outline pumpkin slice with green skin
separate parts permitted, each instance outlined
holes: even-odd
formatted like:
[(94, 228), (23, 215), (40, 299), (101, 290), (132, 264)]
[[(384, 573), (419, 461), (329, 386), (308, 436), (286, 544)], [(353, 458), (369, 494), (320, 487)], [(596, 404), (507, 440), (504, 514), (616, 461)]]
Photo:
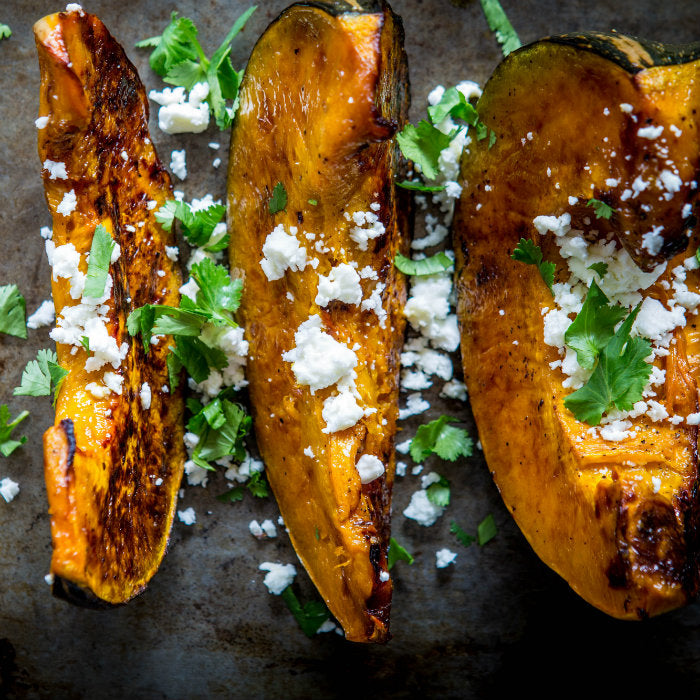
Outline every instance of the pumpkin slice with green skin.
[[(114, 283), (104, 311), (108, 335), (128, 351), (117, 369), (111, 363), (93, 372), (85, 369), (92, 351), (58, 342), (58, 361), (68, 373), (57, 395), (55, 423), (44, 435), (45, 472), (53, 546), (51, 565), (54, 593), (79, 604), (95, 606), (124, 603), (143, 590), (163, 559), (173, 519), (184, 463), (182, 395), (168, 391), (168, 337), (150, 346), (147, 354), (140, 340), (128, 334), (125, 321), (131, 310), (149, 303), (178, 304), (181, 276), (176, 264), (166, 256), (165, 245), (175, 245), (174, 235), (163, 231), (153, 214), (172, 194), (170, 179), (157, 156), (148, 134), (148, 105), (143, 85), (123, 50), (98, 18), (79, 9), (47, 16), (34, 25), (41, 72), (40, 115), (47, 123), (38, 130), (40, 160), (65, 164), (66, 177), (55, 177), (44, 169), (46, 199), (53, 218), (53, 246), (72, 244), (80, 256), (80, 271), (85, 272), (96, 226), (102, 225), (120, 247), (120, 257), (108, 267)], [(69, 279), (58, 277), (51, 282), (57, 317), (80, 301), (71, 296)], [(106, 391), (102, 380), (107, 370), (122, 378), (121, 393)], [(151, 390), (150, 409), (139, 395), (145, 383)], [(65, 206), (65, 196), (72, 191), (75, 195), (75, 208)]]
[[(253, 50), (240, 91), (240, 107), (233, 127), (228, 186), (228, 222), (231, 239), (231, 268), (245, 280), (239, 318), (250, 344), (247, 374), (257, 439), (270, 482), (295, 549), (329, 608), (352, 641), (387, 641), (392, 585), (387, 572), (390, 497), (394, 474), (393, 446), (398, 410), (398, 372), (404, 325), (401, 309), (405, 299), (405, 280), (392, 264), (397, 252), (406, 252), (408, 206), (393, 184), (400, 158), (393, 136), (406, 122), (408, 103), (407, 71), (401, 23), (386, 5), (369, 10), (354, 10), (343, 4), (304, 3), (292, 6), (270, 25)], [(335, 384), (312, 391), (309, 383), (300, 383), (284, 354), (296, 347), (295, 333), (311, 318), (320, 319), (320, 330), (356, 353), (356, 400), (365, 412), (352, 427), (325, 433), (324, 401), (339, 392)], [(269, 279), (261, 264), (266, 237), (279, 225), (307, 251), (307, 261), (300, 271), (286, 270), (280, 279)], [(363, 272), (362, 298), (371, 308), (354, 301), (316, 300), (320, 278), (343, 263)], [(367, 240), (365, 249), (350, 236), (366, 212), (376, 216), (381, 234)], [(356, 464), (362, 455), (375, 456), (384, 466), (384, 474), (362, 485)], [(278, 182), (285, 188), (287, 203), (271, 199)]]
[[(465, 186), (455, 215), (456, 282), (465, 377), (486, 460), (506, 505), (537, 554), (591, 604), (618, 618), (643, 618), (677, 607), (696, 596), (698, 580), (697, 426), (652, 421), (645, 415), (632, 420), (631, 436), (613, 443), (588, 432), (590, 425), (577, 421), (563, 403), (571, 389), (563, 389), (557, 349), (544, 344), (543, 314), (552, 306), (552, 295), (535, 268), (510, 258), (521, 237), (540, 245), (545, 259), (556, 263), (555, 282), (568, 280), (568, 269), (551, 234), (539, 235), (532, 223), (536, 216), (571, 214), (571, 225), (593, 239), (615, 234), (643, 270), (668, 258), (666, 272), (644, 294), (665, 303), (674, 295), (672, 270), (697, 249), (697, 235), (688, 236), (698, 179), (700, 98), (698, 52), (675, 50), (617, 35), (587, 34), (546, 39), (516, 51), (501, 63), (487, 84), (477, 107), (481, 119), (498, 134), (494, 147), (473, 140), (463, 156), (461, 177)], [(676, 328), (669, 354), (654, 361), (667, 374), (655, 397), (673, 417), (696, 413), (700, 349), (696, 318), (688, 312), (686, 328)], [(613, 207), (611, 219), (599, 218), (588, 202), (592, 197)], [(689, 271), (688, 290), (698, 292), (698, 272)], [(654, 246), (644, 245), (646, 233), (660, 231)]]

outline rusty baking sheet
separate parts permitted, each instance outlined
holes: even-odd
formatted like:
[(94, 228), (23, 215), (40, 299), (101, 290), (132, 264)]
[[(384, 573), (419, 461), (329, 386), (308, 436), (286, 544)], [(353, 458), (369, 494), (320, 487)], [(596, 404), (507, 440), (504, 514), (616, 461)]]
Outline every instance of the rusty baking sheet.
[[(453, 503), (435, 526), (426, 529), (400, 515), (419, 484), (416, 475), (397, 479), (394, 496), (394, 534), (416, 557), (415, 565), (394, 568), (393, 640), (385, 647), (353, 646), (334, 633), (305, 638), (279, 598), (268, 595), (257, 567), (262, 560), (297, 560), (285, 535), (260, 543), (247, 532), (250, 519), (277, 518), (274, 500), (221, 504), (214, 496), (226, 489), (222, 475), (215, 476), (207, 488), (186, 487), (181, 507), (194, 506), (198, 521), (192, 528), (175, 522), (168, 556), (146, 592), (123, 608), (100, 612), (74, 608), (52, 597), (44, 579), (50, 560), (50, 537), (43, 478), (41, 435), (52, 419), (48, 400), (11, 396), (25, 363), (50, 344), (44, 328), (23, 341), (0, 334), (0, 403), (8, 403), (14, 412), (27, 408), (32, 417), (22, 426), (30, 441), (10, 459), (0, 460), (0, 477), (10, 476), (21, 484), (21, 494), (0, 508), (0, 698), (199, 698), (414, 697), (465, 698), (495, 697), (506, 691), (543, 690), (564, 676), (568, 682), (556, 688), (563, 695), (586, 688), (608, 696), (618, 686), (628, 692), (688, 693), (700, 686), (700, 606), (696, 604), (643, 624), (616, 622), (587, 605), (537, 559), (506, 511), (481, 456), (438, 467), (452, 482)], [(35, 20), (64, 6), (44, 0), (4, 0), (0, 5), (0, 21), (11, 25), (13, 37), (0, 43), (0, 284), (18, 283), (31, 313), (49, 294), (49, 273), (38, 228), (49, 223), (42, 187), (33, 121), (37, 113), (39, 76), (31, 28)], [(483, 83), (501, 57), (474, 0), (396, 0), (392, 6), (404, 18), (413, 96), (412, 120), (422, 118), (429, 89), (471, 78)], [(503, 0), (511, 20), (525, 42), (552, 33), (612, 28), (666, 42), (700, 39), (700, 2)], [(136, 41), (162, 32), (173, 9), (195, 20), (204, 46), (211, 51), (247, 4), (239, 1), (94, 0), (84, 8), (99, 15), (135, 63), (148, 90), (164, 85), (148, 66), (147, 53), (133, 48)], [(206, 134), (171, 137), (159, 131), (151, 114), (152, 137), (166, 165), (173, 149), (186, 147), (189, 175), (181, 185), (187, 196), (224, 195), (227, 136), (212, 126)], [(257, 36), (287, 3), (263, 1), (234, 48), (233, 65), (242, 68)], [(488, 512), (494, 514), (500, 533), (487, 547), (459, 548), (448, 531), (452, 518), (471, 531)], [(446, 412), (460, 415), (475, 433), (468, 406), (439, 399), (435, 390), (430, 411), (404, 425), (408, 437), (417, 424)], [(435, 551), (445, 545), (460, 552), (455, 567), (435, 569)], [(313, 596), (313, 587), (301, 572), (297, 579), (305, 596)], [(217, 154), (225, 160), (218, 170), (211, 165)], [(222, 144), (216, 154), (207, 145), (211, 140)]]

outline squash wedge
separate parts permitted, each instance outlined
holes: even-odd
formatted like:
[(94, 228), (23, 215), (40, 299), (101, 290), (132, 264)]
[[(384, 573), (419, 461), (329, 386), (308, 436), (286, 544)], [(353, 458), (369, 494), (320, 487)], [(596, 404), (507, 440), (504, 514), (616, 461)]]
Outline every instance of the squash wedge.
[[(518, 50), (505, 59), (488, 82), (477, 107), (481, 119), (498, 134), (492, 149), (482, 142), (469, 145), (462, 162), (463, 191), (455, 218), (456, 282), (465, 377), (486, 460), (505, 503), (536, 553), (587, 601), (615, 618), (634, 619), (655, 615), (687, 603), (698, 591), (699, 522), (697, 428), (688, 416), (697, 412), (700, 346), (697, 317), (687, 312), (685, 325), (676, 326), (665, 356), (657, 355), (653, 364), (666, 375), (655, 389), (659, 410), (631, 418), (622, 438), (578, 421), (563, 403), (572, 390), (563, 388), (562, 355), (545, 341), (544, 316), (552, 306), (553, 296), (534, 267), (510, 258), (521, 237), (540, 245), (544, 259), (556, 263), (555, 283), (565, 283), (567, 264), (552, 234), (543, 235), (533, 224), (535, 217), (571, 215), (571, 230), (580, 231), (579, 243), (618, 239), (641, 269), (648, 270), (668, 259), (644, 294), (671, 309), (679, 274), (687, 282), (687, 292), (698, 293), (700, 280), (692, 256), (698, 245), (694, 213), (700, 155), (700, 65), (698, 47), (674, 49), (618, 35), (589, 34), (549, 38)], [(614, 210), (597, 218), (589, 199), (606, 202)]]
[[(295, 549), (325, 601), (351, 641), (387, 641), (392, 585), (387, 572), (390, 498), (394, 474), (393, 442), (398, 411), (398, 372), (404, 325), (401, 310), (406, 294), (404, 277), (392, 266), (396, 252), (406, 251), (409, 208), (393, 184), (400, 156), (393, 137), (406, 121), (408, 105), (407, 67), (400, 21), (385, 4), (368, 11), (324, 3), (304, 3), (290, 6), (267, 29), (252, 52), (240, 92), (240, 108), (233, 127), (228, 186), (228, 216), (231, 268), (245, 279), (239, 319), (250, 343), (248, 378), (257, 439), (270, 482)], [(316, 387), (298, 380), (291, 360), (282, 357), (296, 347), (301, 324), (316, 321), (330, 346), (345, 345), (341, 354), (355, 353), (354, 399), (363, 414), (350, 426), (332, 431), (326, 412), (328, 399), (337, 395), (336, 384)], [(307, 253), (297, 268), (268, 275), (261, 264), (267, 254), (264, 245), (275, 228)], [(320, 298), (319, 280), (341, 266), (354, 271), (353, 295)], [(356, 462), (369, 455), (383, 464), (383, 475), (362, 484)], [(287, 199), (278, 212), (271, 195), (283, 185)]]
[(122, 358), (106, 364), (97, 357), (103, 346), (88, 349), (68, 342), (65, 330), (56, 345), (59, 364), (69, 371), (57, 395), (55, 423), (44, 436), (45, 471), (53, 546), (51, 569), (54, 593), (82, 605), (122, 604), (143, 590), (157, 569), (165, 553), (184, 465), (182, 396), (169, 393), (166, 360), (169, 339), (163, 337), (146, 352), (140, 341), (130, 337), (125, 324), (129, 311), (148, 303), (178, 304), (181, 275), (175, 263), (166, 256), (165, 246), (174, 244), (173, 235), (162, 230), (153, 212), (172, 196), (169, 176), (158, 159), (148, 133), (148, 106), (143, 85), (124, 52), (97, 17), (77, 10), (47, 16), (34, 25), (41, 72), (39, 147), (47, 202), (53, 218), (53, 239), (47, 243), (55, 257), (52, 286), (58, 324), (67, 327), (70, 310), (85, 302), (71, 287), (72, 281), (57, 269), (58, 250), (80, 254), (75, 280), (87, 271), (87, 258), (97, 226), (102, 225), (121, 249), (109, 268), (111, 277), (101, 309), (90, 314), (104, 318), (104, 345), (118, 350)]

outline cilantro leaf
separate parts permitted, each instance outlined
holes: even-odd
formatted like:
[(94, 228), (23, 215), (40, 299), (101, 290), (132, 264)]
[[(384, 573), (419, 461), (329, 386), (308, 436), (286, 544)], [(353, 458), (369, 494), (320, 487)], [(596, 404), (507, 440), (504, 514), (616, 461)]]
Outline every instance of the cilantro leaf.
[(254, 472), (246, 484), (246, 486), (253, 496), (260, 498), (265, 498), (269, 497), (270, 493), (268, 484), (263, 475), (263, 472)]
[(405, 180), (403, 181), (398, 181), (394, 184), (398, 187), (405, 189), (414, 191), (436, 193), (445, 190), (445, 186), (433, 186), (425, 185), (419, 181), (411, 181)]
[(699, 247), (696, 251), (695, 256), (699, 263), (700, 261), (700, 249)]
[(450, 532), (455, 535), (456, 539), (465, 547), (468, 547), (476, 541), (476, 537), (470, 535), (459, 526), (456, 521), (452, 520), (450, 526)]
[(284, 184), (280, 182), (278, 182), (273, 189), (271, 197), (269, 201), (269, 212), (273, 215), (285, 209), (287, 202), (287, 193)]
[(447, 460), (454, 461), (460, 456), (470, 457), (473, 449), (473, 441), (469, 436), (466, 430), (448, 425), (458, 420), (444, 415), (437, 419), (419, 427), (410, 445), (410, 453), (413, 460), (418, 463), (433, 453)]
[(11, 420), (11, 415), (7, 405), (3, 404), (0, 407), (0, 452), (3, 456), (8, 457), (19, 447), (27, 442), (27, 436), (22, 436), (17, 440), (11, 439), (11, 434), (16, 426), (29, 416), (29, 412), (25, 410), (20, 413), (14, 420)]
[(449, 269), (453, 266), (453, 260), (443, 252), (440, 252), (430, 257), (420, 260), (413, 260), (398, 253), (394, 260), (394, 264), (399, 270), (405, 274), (413, 276), (423, 276), (445, 271)]
[(601, 280), (604, 278), (607, 273), (608, 269), (608, 264), (603, 262), (596, 262), (598, 263), (593, 263), (587, 268), (597, 273)]
[(182, 233), (190, 244), (197, 247), (203, 247), (208, 244), (217, 225), (225, 215), (225, 206), (218, 204), (213, 204), (204, 209), (193, 211), (191, 206), (184, 201), (168, 200), (155, 214), (156, 219), (166, 231), (171, 231), (175, 218), (182, 223)]
[(224, 267), (216, 264), (211, 259), (206, 258), (192, 266), (191, 275), (196, 281), (199, 287), (196, 297), (196, 310), (210, 315), (211, 321), (216, 325), (228, 325), (232, 327), (237, 327), (230, 314), (236, 311), (240, 304), (242, 289), (242, 283), (240, 279), (232, 280)]
[(450, 501), (450, 486), (449, 481), (445, 478), (440, 476), (440, 481), (435, 483), (430, 484), (426, 490), (428, 500), (435, 505), (441, 507), (445, 507), (449, 505)]
[(408, 123), (401, 132), (397, 134), (397, 141), (404, 156), (408, 159), (419, 165), (424, 176), (432, 180), (438, 175), (438, 162), (440, 153), (449, 146), (454, 134), (445, 134), (427, 121), (421, 120), (417, 126)]
[[(171, 21), (164, 31), (150, 56), (149, 61), (152, 69), (161, 77), (165, 77), (173, 66), (188, 60), (196, 62), (205, 56), (197, 37), (198, 31), (191, 19), (183, 17), (178, 17), (178, 13), (173, 11), (171, 15)], [(137, 46), (154, 46), (156, 37), (138, 43)]]
[(651, 352), (651, 343), (645, 339), (629, 336), (632, 326), (641, 306), (641, 303), (627, 317), (612, 338), (603, 349), (592, 375), (585, 385), (568, 396), (564, 401), (565, 406), (580, 420), (594, 426), (599, 424), (603, 414), (614, 406), (621, 410), (631, 410), (634, 403), (642, 399), (642, 392), (652, 371), (652, 366), (644, 360)]
[(511, 258), (517, 261), (527, 264), (535, 265), (538, 269), (543, 280), (551, 291), (554, 279), (554, 274), (556, 267), (554, 263), (543, 260), (541, 248), (528, 239), (521, 238), (518, 244), (512, 253)]
[(160, 44), (161, 40), (161, 36), (155, 36), (136, 42), (134, 46), (137, 48), (155, 48)]
[(282, 590), (281, 597), (304, 633), (307, 637), (312, 638), (317, 632), (324, 622), (330, 618), (330, 614), (324, 603), (320, 601), (310, 601), (302, 605), (290, 586)]
[(0, 40), (8, 38), (12, 35), (12, 31), (10, 27), (6, 24), (2, 23), (0, 23)]
[[(251, 420), (242, 407), (226, 399), (217, 398), (215, 406), (206, 405), (188, 421), (187, 428), (200, 438), (194, 450), (192, 458), (195, 463), (208, 470), (216, 469), (209, 463), (230, 455), (240, 462), (245, 458), (244, 438), (249, 432)], [(260, 474), (248, 488), (258, 497), (267, 497), (267, 485)]]
[(398, 560), (405, 561), (410, 565), (414, 563), (414, 557), (391, 536), (388, 551), (387, 567), (390, 571)]
[(622, 306), (610, 306), (607, 297), (593, 279), (581, 310), (565, 332), (565, 341), (568, 346), (576, 351), (579, 364), (586, 369), (592, 369), (599, 354), (613, 337), (615, 326), (628, 314)]
[(168, 372), (169, 382), (169, 387), (171, 392), (175, 392), (179, 387), (181, 379), (181, 371), (183, 366), (179, 358), (172, 351), (172, 347), (170, 347), (171, 352), (168, 355), (166, 359), (166, 364)]
[(483, 546), (493, 539), (497, 535), (498, 531), (493, 515), (489, 514), (477, 525), (477, 539), (479, 546)]
[(29, 362), (23, 372), (20, 386), (14, 389), (13, 395), (48, 396), (54, 391), (54, 402), (64, 378), (70, 373), (58, 364), (56, 353), (47, 349), (38, 350), (37, 359)]
[(594, 207), (596, 218), (601, 219), (610, 219), (615, 210), (611, 206), (604, 202), (594, 198), (588, 199), (587, 207)]
[(207, 81), (207, 74), (200, 63), (192, 60), (184, 60), (168, 69), (167, 73), (163, 78), (164, 82), (174, 85), (183, 87), (189, 91), (198, 83)]
[(489, 141), (488, 146), (489, 150), (492, 148), (496, 141), (497, 137), (495, 131), (491, 130), (489, 134)]
[(112, 254), (116, 244), (103, 225), (96, 226), (91, 246), (86, 279), (83, 296), (98, 299), (104, 295), (107, 278)]
[(448, 115), (462, 120), (471, 126), (476, 126), (479, 121), (478, 113), (474, 107), (469, 103), (464, 95), (455, 87), (449, 87), (443, 94), (439, 102), (435, 105), (428, 107), (428, 113), (433, 124), (438, 124)]
[(489, 27), (494, 34), (497, 41), (501, 46), (504, 57), (521, 46), (521, 42), (518, 36), (506, 15), (498, 0), (480, 0), (483, 11)]
[(19, 291), (17, 284), (0, 286), (0, 333), (3, 333), (25, 339), (27, 338), (26, 317), (26, 305), (24, 297)]
[(236, 486), (225, 492), (216, 496), (217, 500), (224, 503), (230, 503), (242, 501), (244, 496), (243, 486)]
[(196, 383), (201, 383), (209, 377), (211, 369), (222, 369), (227, 366), (228, 360), (224, 352), (215, 348), (211, 348), (202, 342), (199, 338), (183, 336), (176, 336), (176, 343), (171, 352), (177, 357), (181, 364)]

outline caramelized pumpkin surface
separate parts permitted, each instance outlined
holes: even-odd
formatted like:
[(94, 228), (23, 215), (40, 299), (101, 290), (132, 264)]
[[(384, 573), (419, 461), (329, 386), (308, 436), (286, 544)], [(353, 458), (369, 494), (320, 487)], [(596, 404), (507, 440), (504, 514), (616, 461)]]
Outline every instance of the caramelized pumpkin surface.
[[(643, 294), (666, 303), (673, 292), (673, 270), (697, 249), (698, 239), (692, 232), (698, 172), (699, 64), (690, 53), (668, 51), (621, 36), (586, 35), (545, 40), (512, 53), (491, 77), (477, 106), (481, 119), (498, 134), (492, 149), (482, 142), (469, 145), (462, 162), (463, 191), (455, 220), (456, 278), (465, 377), (486, 460), (506, 505), (537, 554), (591, 604), (618, 618), (646, 617), (680, 606), (696, 594), (698, 582), (698, 481), (697, 426), (663, 420), (655, 422), (645, 415), (632, 419), (632, 431), (622, 441), (608, 441), (574, 418), (563, 402), (572, 389), (564, 389), (557, 349), (545, 344), (543, 315), (554, 300), (536, 269), (510, 258), (521, 236), (541, 246), (544, 258), (556, 263), (555, 281), (566, 281), (569, 273), (552, 234), (539, 235), (532, 222), (536, 216), (571, 213), (572, 228), (585, 230), (590, 241), (615, 234), (638, 264), (646, 269), (669, 257), (665, 273)], [(676, 329), (666, 357), (658, 357), (654, 363), (667, 374), (655, 397), (673, 417), (697, 413), (700, 349), (697, 316), (687, 312), (687, 326)], [(615, 210), (610, 220), (596, 219), (589, 198), (608, 202)], [(663, 240), (655, 251), (643, 246), (644, 235), (662, 225)], [(673, 192), (661, 182), (664, 169), (676, 174), (682, 184)], [(689, 291), (700, 291), (700, 272), (691, 269), (686, 277)]]
[[(232, 134), (228, 195), (231, 266), (245, 280), (239, 319), (250, 342), (248, 377), (257, 438), (271, 484), (296, 551), (330, 609), (352, 641), (387, 641), (392, 585), (387, 573), (390, 497), (394, 474), (393, 442), (398, 410), (398, 371), (404, 324), (401, 311), (405, 296), (405, 280), (392, 264), (396, 253), (406, 248), (407, 207), (399, 201), (393, 184), (399, 155), (392, 137), (405, 121), (408, 105), (406, 64), (401, 24), (388, 7), (374, 11), (337, 10), (331, 4), (313, 3), (291, 6), (267, 30), (254, 48), (240, 92), (240, 107)], [(295, 334), (301, 324), (318, 313), (325, 333), (357, 353), (356, 386), (365, 415), (351, 428), (324, 433), (323, 401), (336, 392), (335, 385), (312, 392), (308, 385), (298, 384), (290, 363), (281, 356), (295, 347)], [(363, 301), (374, 292), (380, 312), (336, 300), (321, 306), (315, 302), (320, 277), (343, 262), (373, 271), (362, 282)], [(306, 248), (308, 262), (302, 271), (287, 270), (280, 279), (270, 281), (261, 266), (265, 241), (276, 226), (296, 227), (298, 244)], [(365, 251), (350, 237), (355, 212), (375, 212), (385, 231), (368, 242)], [(362, 485), (356, 463), (362, 454), (376, 456), (386, 468), (382, 476)], [(288, 199), (284, 210), (271, 215), (269, 201), (277, 183), (284, 184)]]
[[(55, 593), (82, 604), (123, 603), (139, 593), (157, 570), (166, 549), (184, 464), (182, 396), (167, 392), (166, 337), (145, 352), (140, 340), (129, 337), (125, 320), (131, 310), (148, 303), (178, 304), (181, 279), (178, 268), (166, 255), (165, 246), (174, 244), (171, 234), (163, 232), (153, 212), (172, 196), (170, 182), (149, 138), (147, 102), (142, 82), (121, 48), (98, 18), (80, 10), (47, 16), (34, 25), (41, 72), (40, 115), (47, 122), (38, 132), (46, 198), (53, 217), (53, 245), (72, 244), (80, 255), (80, 271), (85, 272), (95, 229), (101, 223), (120, 247), (120, 256), (109, 268), (113, 281), (111, 296), (106, 300), (109, 335), (129, 347), (120, 366), (88, 372), (85, 367), (90, 351), (58, 342), (58, 362), (69, 372), (57, 396), (55, 424), (44, 437), (45, 471), (53, 545), (51, 568)], [(65, 309), (80, 302), (70, 295), (69, 279), (54, 276), (52, 287), (57, 319)], [(122, 378), (121, 392), (97, 398), (87, 385), (100, 382), (106, 370)], [(53, 177), (45, 161), (65, 164), (66, 177)], [(145, 408), (139, 393), (146, 383), (151, 391), (150, 408)], [(67, 192), (75, 195), (75, 208), (65, 207)]]

